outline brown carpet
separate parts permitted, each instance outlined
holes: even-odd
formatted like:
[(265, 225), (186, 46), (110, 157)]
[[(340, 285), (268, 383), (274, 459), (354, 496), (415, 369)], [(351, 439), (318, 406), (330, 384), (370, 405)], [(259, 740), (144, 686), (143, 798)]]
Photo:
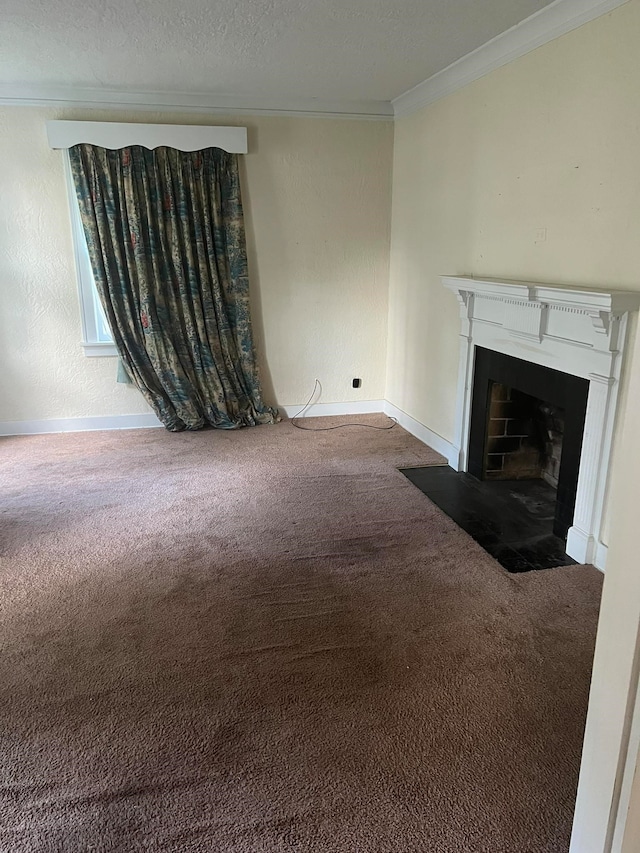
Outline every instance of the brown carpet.
[(590, 567), (571, 567), (511, 576), (394, 468), (438, 462), (438, 456), (397, 427), (388, 433), (356, 428), (320, 433), (299, 432), (286, 423), (240, 431), (171, 434), (158, 430), (9, 438), (0, 440), (1, 514), (0, 851), (194, 851), (346, 853), (564, 853), (568, 848), (602, 576)]

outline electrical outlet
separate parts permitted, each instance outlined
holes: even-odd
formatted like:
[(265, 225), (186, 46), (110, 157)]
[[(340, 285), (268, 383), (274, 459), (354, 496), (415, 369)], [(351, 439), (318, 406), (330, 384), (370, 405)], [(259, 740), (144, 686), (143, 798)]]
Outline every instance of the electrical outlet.
[(547, 228), (540, 228), (536, 230), (535, 237), (535, 243), (539, 243), (546, 242), (547, 238)]

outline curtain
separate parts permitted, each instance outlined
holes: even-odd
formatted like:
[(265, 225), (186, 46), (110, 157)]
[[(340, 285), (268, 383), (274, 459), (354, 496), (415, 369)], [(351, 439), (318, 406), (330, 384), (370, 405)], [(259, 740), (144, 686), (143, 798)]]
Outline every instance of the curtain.
[(237, 156), (215, 148), (188, 153), (165, 147), (149, 150), (139, 146), (113, 150), (82, 144), (69, 149), (72, 172), (96, 284), (120, 356), (127, 373), (168, 430), (197, 429), (207, 425), (226, 429), (277, 421), (277, 411), (263, 404), (251, 331), (247, 261)]

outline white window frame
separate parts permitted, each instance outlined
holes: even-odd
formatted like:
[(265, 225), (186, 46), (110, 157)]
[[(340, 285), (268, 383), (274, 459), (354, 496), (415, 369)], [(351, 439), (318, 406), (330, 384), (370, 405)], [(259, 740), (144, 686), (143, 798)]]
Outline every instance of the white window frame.
[(76, 144), (87, 143), (106, 148), (116, 149), (134, 145), (140, 145), (152, 149), (163, 145), (185, 151), (192, 151), (210, 147), (218, 147), (230, 153), (246, 154), (248, 150), (247, 129), (243, 127), (173, 125), (78, 121), (56, 121), (47, 121), (48, 140), (51, 148), (64, 150), (64, 164), (79, 294), (83, 338), (81, 343), (86, 356), (92, 357), (117, 356), (117, 349), (113, 342), (97, 291), (89, 256), (72, 174), (68, 149)]
[(87, 245), (71, 171), (69, 153), (66, 149), (63, 154), (74, 251), (74, 255), (79, 294), (81, 314), (82, 336), (81, 344), (86, 356), (93, 357), (118, 356), (117, 349), (113, 341), (97, 290)]

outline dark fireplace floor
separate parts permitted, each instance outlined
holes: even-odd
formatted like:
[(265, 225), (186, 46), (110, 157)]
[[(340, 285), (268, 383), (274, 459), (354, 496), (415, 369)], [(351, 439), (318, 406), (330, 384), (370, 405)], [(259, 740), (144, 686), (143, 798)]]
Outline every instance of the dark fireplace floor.
[(522, 480), (480, 481), (466, 473), (458, 473), (448, 466), (433, 466), (400, 469), (402, 473), (471, 536), (509, 572), (522, 572), (556, 567), (576, 563), (565, 552), (565, 541), (553, 534), (555, 502), (555, 490), (543, 480)]

